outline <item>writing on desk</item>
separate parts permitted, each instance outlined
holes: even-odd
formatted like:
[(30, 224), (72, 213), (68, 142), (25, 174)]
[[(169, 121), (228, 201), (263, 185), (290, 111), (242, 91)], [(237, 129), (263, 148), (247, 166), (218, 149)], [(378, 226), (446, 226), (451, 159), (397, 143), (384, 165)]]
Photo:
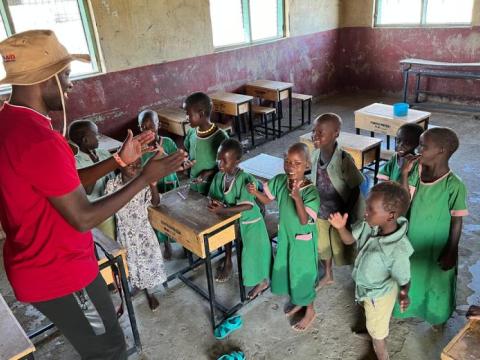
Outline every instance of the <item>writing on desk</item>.
[(371, 125), (376, 129), (383, 131), (386, 131), (392, 127), (388, 124), (375, 122), (376, 121), (370, 121)]

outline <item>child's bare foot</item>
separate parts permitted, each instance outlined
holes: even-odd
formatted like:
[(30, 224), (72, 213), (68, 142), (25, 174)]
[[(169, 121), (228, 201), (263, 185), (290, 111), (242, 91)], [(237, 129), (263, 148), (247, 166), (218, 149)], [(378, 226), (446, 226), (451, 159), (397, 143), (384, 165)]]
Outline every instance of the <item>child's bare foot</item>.
[(313, 307), (313, 304), (310, 305), (306, 307), (306, 311), (304, 317), (294, 325), (292, 327), (295, 331), (302, 332), (307, 330), (312, 324), (316, 317), (316, 314)]
[(332, 276), (325, 275), (318, 283), (316, 287), (316, 289), (317, 291), (323, 287), (334, 284), (334, 281)]
[(221, 283), (226, 282), (230, 279), (232, 272), (232, 262), (227, 260), (223, 259), (221, 264), (217, 267), (217, 273), (214, 280)]
[(480, 306), (472, 305), (468, 310), (466, 316), (467, 318), (471, 319), (480, 320)]
[(169, 241), (165, 241), (164, 246), (163, 258), (168, 261), (169, 260), (171, 260), (172, 256), (172, 247)]
[(149, 306), (152, 312), (154, 312), (158, 310), (159, 306), (160, 305), (158, 299), (154, 296), (156, 295), (151, 294), (146, 290), (145, 290), (148, 303)]
[(302, 310), (303, 306), (298, 306), (290, 303), (285, 306), (284, 312), (287, 317), (291, 317), (292, 316), (301, 310)]
[(247, 296), (247, 300), (252, 300), (256, 298), (266, 290), (269, 288), (269, 284), (267, 280), (264, 280), (264, 281), (260, 283), (256, 286), (249, 292)]

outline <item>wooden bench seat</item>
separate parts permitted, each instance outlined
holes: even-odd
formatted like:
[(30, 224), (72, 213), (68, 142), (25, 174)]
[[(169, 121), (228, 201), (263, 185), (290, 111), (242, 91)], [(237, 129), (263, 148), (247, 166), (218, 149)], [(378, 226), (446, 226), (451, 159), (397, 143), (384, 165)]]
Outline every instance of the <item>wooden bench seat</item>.
[(255, 114), (264, 115), (268, 115), (276, 112), (275, 108), (267, 107), (263, 106), (253, 105), (252, 108), (252, 112)]
[(305, 120), (305, 113), (304, 104), (307, 103), (308, 117), (308, 124), (312, 123), (311, 122), (311, 107), (312, 99), (313, 99), (312, 95), (309, 95), (297, 93), (292, 93), (292, 99), (300, 100), (301, 102), (301, 121), (302, 125), (304, 124)]
[(292, 98), (295, 99), (302, 101), (308, 101), (313, 99), (312, 95), (308, 95), (296, 93), (292, 93)]

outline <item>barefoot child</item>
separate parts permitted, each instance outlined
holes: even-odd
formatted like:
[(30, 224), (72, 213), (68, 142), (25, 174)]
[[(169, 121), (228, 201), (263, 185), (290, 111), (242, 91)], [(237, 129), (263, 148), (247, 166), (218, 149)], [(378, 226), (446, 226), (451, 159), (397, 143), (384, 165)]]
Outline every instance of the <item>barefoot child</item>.
[(351, 233), (347, 228), (348, 212), (342, 215), (338, 212), (329, 216), (329, 221), (338, 231), (342, 240), (346, 244), (357, 243), (358, 254), (356, 258), (352, 275), (356, 285), (355, 293), (356, 301), (362, 303), (365, 313), (367, 329), (372, 339), (374, 349), (378, 359), (383, 360), (389, 359), (386, 343), (386, 338), (389, 333), (389, 323), (397, 296), (402, 312), (409, 306), (409, 297), (410, 265), (409, 258), (413, 251), (406, 234), (408, 230), (408, 221), (403, 216), (409, 207), (409, 195), (400, 185), (392, 182), (384, 182), (373, 187), (366, 201), (365, 221), (356, 224)]
[[(97, 126), (91, 121), (87, 120), (78, 120), (71, 123), (68, 129), (68, 136), (70, 144), (75, 146), (77, 150), (75, 154), (76, 165), (77, 169), (82, 169), (107, 159), (112, 155), (106, 150), (98, 148), (99, 145), (98, 140), (99, 135)], [(105, 193), (105, 186), (108, 179), (112, 178), (115, 174), (112, 173), (96, 181), (95, 184), (84, 187), (88, 199), (92, 201), (102, 197)], [(114, 240), (116, 239), (115, 228), (115, 220), (113, 216), (96, 226), (96, 227), (109, 237)]]
[[(218, 151), (219, 171), (215, 176), (210, 187), (209, 195), (212, 200), (208, 210), (217, 213), (226, 215), (241, 212), (240, 225), (240, 232), (243, 246), (242, 255), (243, 282), (245, 286), (254, 287), (249, 293), (247, 298), (251, 300), (255, 298), (269, 287), (269, 282), (271, 262), (271, 246), (265, 223), (259, 207), (256, 203), (254, 196), (247, 191), (247, 184), (256, 182), (255, 178), (238, 167), (242, 154), (241, 144), (236, 139), (228, 139), (223, 142)], [(223, 267), (232, 273), (231, 243), (226, 249)]]
[(364, 180), (363, 174), (357, 169), (351, 156), (340, 148), (337, 142), (342, 123), (341, 119), (336, 113), (325, 113), (315, 119), (312, 134), (312, 140), (316, 149), (312, 155), (312, 173), (311, 178), (320, 195), (320, 207), (317, 220), (318, 234), (318, 251), (325, 270), (325, 276), (318, 282), (317, 289), (334, 283), (332, 266), (333, 260), (337, 266), (347, 265), (353, 263), (353, 248), (344, 246), (336, 229), (329, 224), (328, 219), (331, 214), (336, 212), (349, 213), (349, 223), (353, 223), (357, 220), (362, 218), (364, 206), (364, 199), (360, 194), (360, 186)]
[[(409, 216), (410, 225), (408, 235), (415, 252), (411, 259), (411, 265), (412, 277), (410, 295), (412, 302), (408, 310), (404, 313), (399, 313), (396, 308), (394, 315), (401, 318), (412, 317), (419, 317), (434, 325), (444, 324), (449, 318), (455, 308), (456, 284), (458, 249), (462, 228), (463, 217), (468, 215), (466, 200), (467, 193), (466, 188), (461, 179), (450, 170), (449, 159), (458, 148), (460, 140), (452, 129), (439, 127), (427, 130), (420, 137), (419, 157), (420, 179), (410, 207)], [(409, 166), (405, 166), (402, 172), (402, 183), (404, 188), (408, 188), (408, 174), (415, 160), (411, 159)]]
[(185, 148), (189, 154), (189, 159), (195, 162), (190, 172), (191, 189), (204, 195), (208, 194), (211, 181), (218, 170), (216, 159), (219, 146), (226, 139), (228, 139), (228, 135), (214, 124), (210, 120), (212, 105), (211, 99), (205, 94), (200, 92), (196, 92), (187, 97), (184, 104), (184, 108), (191, 127), (188, 131), (185, 138), (184, 143)]
[[(407, 160), (413, 156), (416, 156), (416, 149), (418, 148), (420, 137), (424, 130), (420, 125), (413, 123), (408, 123), (401, 126), (398, 130), (396, 136), (396, 151), (389, 161), (380, 168), (378, 176), (378, 180), (389, 180), (400, 183), (402, 176), (402, 167), (408, 162)], [(410, 192), (413, 196), (415, 189), (415, 185), (418, 184), (418, 164), (416, 162), (408, 174)]]
[[(150, 309), (154, 311), (158, 309), (159, 303), (152, 291), (154, 287), (163, 283), (166, 279), (166, 275), (164, 267), (163, 258), (159, 243), (151, 226), (145, 226), (149, 223), (147, 209), (148, 205), (151, 204), (155, 206), (159, 204), (159, 195), (155, 183), (141, 191), (128, 203), (116, 213), (117, 233), (117, 240), (127, 251), (127, 262), (129, 271), (130, 284), (138, 289), (144, 289)], [(107, 182), (106, 189), (106, 193), (112, 193), (121, 188), (131, 180), (140, 174), (142, 168), (140, 159), (121, 169), (121, 174), (114, 179)]]
[(275, 199), (278, 203), (280, 220), (279, 218), (278, 245), (273, 267), (271, 284), (272, 292), (278, 295), (289, 295), (292, 306), (287, 310), (287, 316), (291, 316), (301, 310), (305, 310), (303, 318), (291, 327), (297, 331), (305, 331), (313, 322), (316, 316), (313, 304), (316, 295), (315, 290), (315, 283), (317, 276), (317, 229), (315, 222), (320, 205), (318, 192), (314, 185), (305, 177), (305, 172), (310, 166), (309, 151), (306, 145), (302, 143), (296, 143), (289, 148), (284, 161), (285, 174), (281, 174), (276, 176), (264, 185), (264, 193), (259, 192), (254, 183), (248, 184), (248, 191), (259, 199), (262, 203), (267, 204)]
[[(178, 149), (174, 141), (170, 137), (159, 136), (158, 132), (159, 128), (159, 122), (158, 115), (155, 111), (149, 110), (143, 110), (138, 116), (138, 124), (141, 132), (149, 130), (153, 132), (156, 136), (153, 142), (149, 145), (153, 148), (159, 149), (163, 154), (168, 155), (175, 153)], [(176, 188), (179, 186), (179, 181), (176, 173), (172, 173), (158, 181), (156, 185), (159, 193), (164, 193)], [(172, 255), (172, 249), (169, 237), (165, 234), (160, 232), (161, 231), (154, 230), (159, 242), (164, 244), (164, 251), (163, 255), (165, 260), (170, 260)], [(153, 152), (149, 152), (142, 155), (141, 162), (142, 160), (142, 167), (149, 159), (156, 154)]]

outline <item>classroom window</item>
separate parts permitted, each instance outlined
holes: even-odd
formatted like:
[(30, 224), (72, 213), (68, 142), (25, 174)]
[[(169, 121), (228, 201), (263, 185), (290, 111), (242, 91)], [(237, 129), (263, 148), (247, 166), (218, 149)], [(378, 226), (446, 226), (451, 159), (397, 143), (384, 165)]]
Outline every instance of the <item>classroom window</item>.
[(210, 9), (214, 48), (246, 44), (283, 37), (284, 33), (283, 26), (283, 0), (210, 0)]
[[(71, 65), (71, 76), (75, 78), (88, 74), (94, 73), (99, 71), (96, 47), (93, 36), (85, 0), (0, 0), (1, 21), (0, 30), (0, 41), (13, 34), (29, 30), (38, 29), (49, 29), (55, 32), (59, 40), (67, 49), (71, 53), (77, 53), (90, 54), (92, 61), (91, 63), (86, 63), (74, 61)], [(4, 70), (2, 66), (0, 76), (4, 77)]]
[(376, 26), (391, 26), (408, 25), (412, 26), (459, 25), (470, 25), (472, 20), (473, 4), (474, 0), (376, 0), (375, 23)]

